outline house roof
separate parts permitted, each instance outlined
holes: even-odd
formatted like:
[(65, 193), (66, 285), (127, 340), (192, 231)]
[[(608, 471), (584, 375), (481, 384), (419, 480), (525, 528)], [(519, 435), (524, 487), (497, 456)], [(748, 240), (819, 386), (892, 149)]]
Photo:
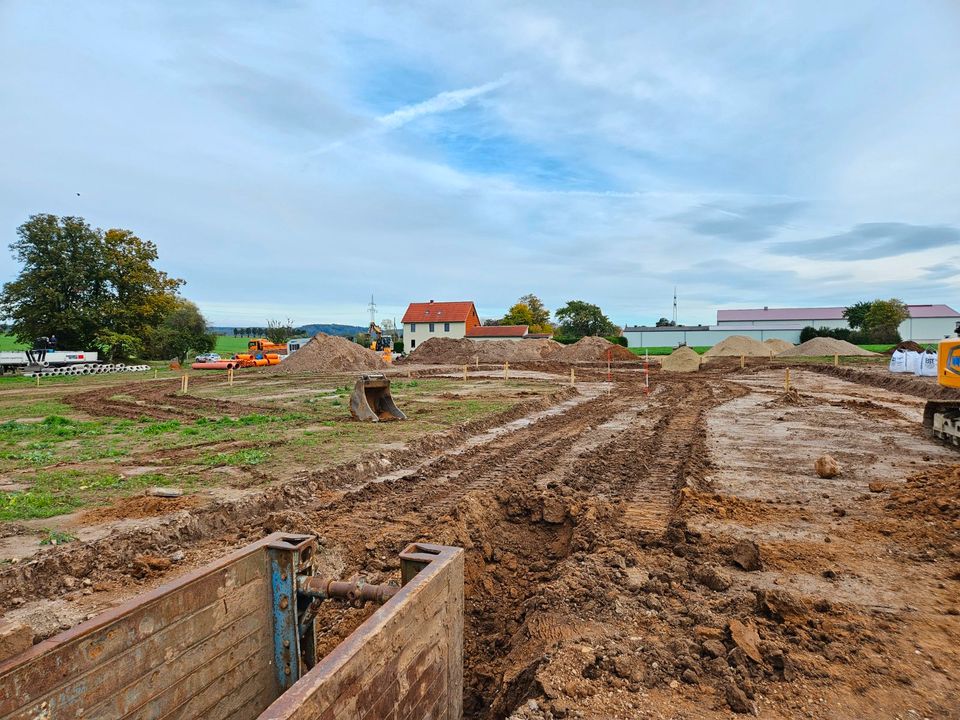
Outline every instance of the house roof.
[(524, 337), (528, 331), (528, 325), (509, 325), (505, 326), (477, 326), (472, 328), (466, 333), (466, 337), (470, 338), (475, 337)]
[[(735, 310), (717, 310), (717, 322), (737, 322), (762, 320), (783, 321), (814, 320), (842, 320), (845, 307), (836, 307), (736, 309)], [(911, 318), (960, 317), (960, 313), (943, 304), (932, 304), (930, 305), (907, 305)]]
[(402, 323), (435, 322), (466, 322), (471, 315), (476, 313), (473, 302), (431, 302), (411, 303), (408, 307), (402, 319)]

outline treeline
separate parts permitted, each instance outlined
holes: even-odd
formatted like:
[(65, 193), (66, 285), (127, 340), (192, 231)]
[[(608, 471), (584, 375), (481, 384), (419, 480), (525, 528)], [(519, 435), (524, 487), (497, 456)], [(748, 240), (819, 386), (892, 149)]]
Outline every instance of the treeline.
[(800, 338), (801, 343), (816, 337), (830, 337), (850, 342), (854, 344), (895, 344), (902, 341), (898, 327), (910, 317), (908, 308), (902, 300), (895, 298), (887, 300), (861, 301), (844, 309), (843, 316), (847, 321), (849, 328), (804, 327), (801, 331)]
[(50, 214), (36, 214), (17, 228), (17, 239), (9, 246), (15, 259), (23, 266), (18, 276), (0, 290), (0, 315), (9, 321), (9, 330), (22, 343), (33, 343), (38, 337), (56, 337), (60, 349), (100, 351), (108, 361), (136, 358), (178, 358), (182, 363), (190, 352), (212, 351), (216, 340), (196, 305), (178, 294), (185, 281), (172, 277), (153, 266), (158, 257), (156, 245), (128, 230), (92, 228), (82, 217), (60, 217)]
[(551, 313), (537, 296), (531, 293), (523, 296), (509, 309), (503, 318), (484, 321), (485, 325), (495, 326), (506, 325), (528, 325), (530, 333), (552, 335), (555, 340), (565, 343), (572, 343), (586, 336), (598, 336), (605, 337), (613, 342), (627, 343), (625, 339), (620, 337), (621, 328), (617, 326), (606, 316), (598, 305), (579, 300), (571, 300), (554, 312), (556, 323), (551, 319)]

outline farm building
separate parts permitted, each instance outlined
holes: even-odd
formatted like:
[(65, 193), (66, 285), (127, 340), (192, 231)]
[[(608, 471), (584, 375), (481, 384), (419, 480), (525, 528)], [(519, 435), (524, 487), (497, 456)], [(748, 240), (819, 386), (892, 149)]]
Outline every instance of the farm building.
[[(682, 343), (692, 346), (711, 346), (732, 335), (741, 335), (761, 340), (777, 338), (798, 344), (801, 330), (807, 326), (836, 329), (849, 327), (843, 315), (844, 307), (788, 308), (763, 308), (758, 309), (718, 310), (716, 325), (674, 326), (661, 327), (629, 326), (624, 328), (623, 334), (627, 339), (629, 347), (647, 347), (676, 346)], [(898, 328), (902, 339), (924, 343), (935, 342), (951, 334), (960, 318), (960, 313), (945, 304), (907, 305), (911, 316)]]
[(467, 333), (466, 337), (472, 340), (521, 340), (527, 338), (529, 334), (529, 329), (527, 325), (503, 325), (501, 326), (479, 326), (471, 328)]
[(452, 302), (436, 302), (432, 300), (428, 302), (410, 303), (402, 319), (405, 342), (409, 350), (413, 350), (420, 344), (433, 337), (464, 338), (471, 329), (481, 326), (480, 320), (473, 302), (466, 301)]

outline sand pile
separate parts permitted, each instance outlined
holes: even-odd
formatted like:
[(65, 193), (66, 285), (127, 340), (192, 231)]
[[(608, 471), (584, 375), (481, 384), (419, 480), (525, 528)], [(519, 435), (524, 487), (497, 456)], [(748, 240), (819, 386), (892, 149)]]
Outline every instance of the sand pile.
[(779, 353), (777, 357), (816, 356), (831, 356), (835, 355), (848, 356), (872, 356), (876, 354), (845, 341), (826, 337), (818, 337)]
[(764, 345), (768, 346), (774, 354), (778, 354), (782, 352), (793, 348), (795, 346), (788, 341), (776, 338), (771, 338), (764, 341)]
[(753, 357), (769, 357), (774, 354), (772, 348), (760, 341), (746, 336), (732, 335), (721, 341), (705, 352), (704, 358), (721, 357), (738, 357), (742, 356)]
[(603, 338), (590, 336), (582, 338), (574, 344), (565, 346), (550, 359), (565, 362), (594, 361), (606, 361), (609, 350), (611, 360), (638, 360), (636, 356), (623, 346), (612, 343)]
[(691, 348), (687, 346), (681, 346), (675, 350), (672, 354), (661, 359), (661, 369), (670, 372), (694, 372), (699, 369), (701, 362), (701, 357)]
[(381, 370), (388, 367), (380, 354), (344, 338), (318, 333), (306, 344), (285, 359), (278, 365), (268, 368), (273, 372), (309, 372)]
[(564, 347), (551, 339), (515, 340), (483, 340), (477, 341), (465, 338), (458, 339), (446, 338), (432, 338), (417, 346), (408, 357), (410, 362), (430, 364), (471, 364), (475, 362), (501, 364), (499, 363), (537, 362), (551, 357)]

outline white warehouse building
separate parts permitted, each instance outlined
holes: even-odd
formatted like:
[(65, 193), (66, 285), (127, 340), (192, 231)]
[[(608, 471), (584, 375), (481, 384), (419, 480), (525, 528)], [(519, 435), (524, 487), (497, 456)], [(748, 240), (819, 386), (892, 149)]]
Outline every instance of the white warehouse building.
[[(732, 335), (744, 335), (761, 341), (775, 337), (797, 344), (803, 327), (848, 328), (848, 324), (843, 315), (844, 307), (788, 308), (764, 308), (757, 309), (718, 310), (716, 325), (707, 325), (664, 327), (630, 326), (624, 328), (623, 334), (627, 339), (629, 347), (657, 347), (676, 346), (682, 343), (692, 346), (711, 346)], [(910, 317), (901, 324), (898, 331), (904, 340), (913, 340), (919, 343), (931, 343), (952, 335), (960, 317), (960, 313), (945, 304), (909, 305)]]

